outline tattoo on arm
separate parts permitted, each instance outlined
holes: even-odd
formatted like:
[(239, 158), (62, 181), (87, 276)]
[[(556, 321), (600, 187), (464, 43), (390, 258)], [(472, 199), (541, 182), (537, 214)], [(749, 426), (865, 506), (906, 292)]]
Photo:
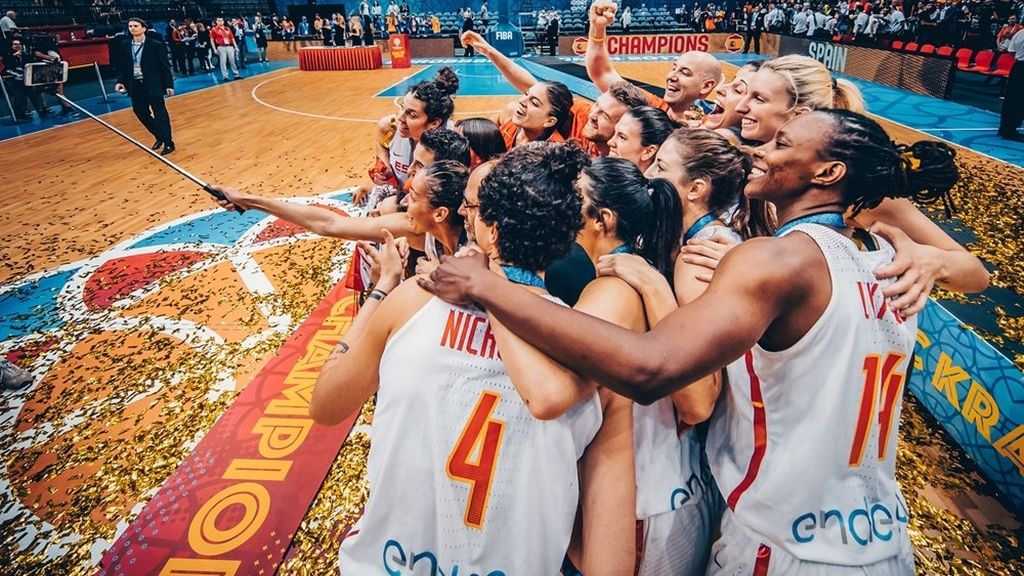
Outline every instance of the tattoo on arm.
[(348, 344), (344, 341), (340, 341), (333, 350), (329, 357), (335, 358), (347, 352), (350, 348)]

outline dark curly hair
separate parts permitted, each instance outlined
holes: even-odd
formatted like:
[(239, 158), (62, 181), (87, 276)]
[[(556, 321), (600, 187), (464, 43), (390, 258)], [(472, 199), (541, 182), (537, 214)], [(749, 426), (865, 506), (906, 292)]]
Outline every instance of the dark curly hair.
[(830, 109), (813, 112), (826, 116), (831, 125), (826, 149), (820, 152), (823, 158), (842, 161), (847, 167), (842, 199), (851, 209), (854, 215), (863, 210), (877, 207), (885, 197), (897, 198), (904, 197), (927, 203), (944, 198), (960, 177), (955, 161), (955, 151), (943, 142), (924, 141), (898, 147), (891, 142), (888, 135), (877, 122), (858, 113), (839, 109)]
[(457, 91), (459, 87), (459, 79), (455, 72), (448, 66), (440, 69), (434, 79), (429, 81), (422, 81), (414, 85), (409, 91), (416, 98), (424, 103), (424, 108), (428, 121), (439, 119), (443, 123), (447, 122), (454, 111), (454, 101), (452, 97)]
[(448, 221), (453, 228), (461, 227), (463, 223), (463, 217), (457, 212), (463, 201), (463, 197), (469, 173), (467, 166), (457, 161), (449, 160), (442, 160), (431, 163), (422, 172), (425, 183), (429, 187), (428, 200), (431, 207), (436, 208), (444, 207), (448, 209)]
[(574, 142), (563, 143), (531, 142), (516, 147), (504, 155), (482, 182), (479, 192), (479, 217), (486, 223), (495, 225), (498, 231), (497, 249), (501, 259), (506, 263), (533, 271), (541, 271), (568, 252), (583, 225), (581, 195), (574, 184), (580, 172), (591, 161), (586, 153)]
[(655, 267), (672, 283), (674, 259), (678, 250), (682, 229), (682, 208), (680, 199), (673, 184), (662, 178), (648, 180), (632, 162), (619, 158), (602, 157), (594, 159), (582, 172), (589, 178), (587, 217), (600, 218), (600, 209), (605, 208), (615, 213), (617, 217), (616, 236)]
[(434, 161), (451, 160), (462, 163), (468, 167), (470, 163), (469, 144), (466, 138), (452, 130), (441, 128), (424, 131), (418, 144), (434, 152)]

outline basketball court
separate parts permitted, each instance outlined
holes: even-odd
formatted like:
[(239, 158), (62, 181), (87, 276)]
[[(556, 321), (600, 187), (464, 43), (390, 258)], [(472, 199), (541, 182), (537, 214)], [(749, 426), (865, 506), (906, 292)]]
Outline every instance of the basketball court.
[[(353, 245), (316, 236), (259, 212), (225, 213), (202, 191), (94, 122), (85, 120), (35, 131), (29, 126), (0, 130), (5, 181), (0, 222), (7, 238), (0, 249), (0, 351), (33, 371), (37, 382), (26, 391), (2, 393), (0, 443), (6, 456), (0, 476), (4, 541), (0, 562), (10, 574), (336, 574), (338, 541), (359, 515), (366, 496), (364, 477), (372, 405), (335, 428), (313, 425), (304, 411), (316, 370), (355, 314), (351, 294), (341, 286)], [(347, 192), (367, 178), (378, 118), (395, 110), (394, 98), (444, 64), (454, 66), (461, 79), (455, 117), (493, 116), (517, 94), (484, 59), (415, 60), (412, 69), (311, 72), (276, 62), (228, 85), (200, 78), (167, 101), (178, 151), (170, 158), (205, 181), (357, 215)], [(947, 222), (939, 209), (934, 218), (997, 272), (991, 290), (971, 298), (938, 293), (946, 307), (1021, 368), (1024, 364), (1024, 267), (1020, 240), (1024, 235), (1024, 145), (1001, 142), (979, 129), (989, 113), (860, 81), (872, 110), (898, 142), (938, 136), (956, 144), (965, 179), (954, 191), (956, 218)], [(1009, 501), (918, 400), (909, 400), (904, 415), (898, 473), (906, 497), (919, 574), (1024, 573), (1020, 560), (1024, 530)], [(563, 81), (583, 98), (597, 96), (578, 76), (579, 59), (566, 58), (557, 66), (522, 60), (535, 77)], [(110, 104), (95, 98), (84, 105), (146, 144), (149, 136), (120, 98)], [(617, 69), (630, 80), (661, 87), (669, 63), (662, 57), (621, 60)], [(730, 75), (743, 60), (728, 58)]]

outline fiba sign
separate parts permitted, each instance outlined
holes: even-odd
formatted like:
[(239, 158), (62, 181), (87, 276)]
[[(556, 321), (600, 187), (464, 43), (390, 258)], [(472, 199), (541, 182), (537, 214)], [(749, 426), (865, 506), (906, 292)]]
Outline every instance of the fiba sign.
[(725, 45), (726, 50), (731, 53), (737, 53), (743, 50), (744, 40), (743, 36), (733, 33), (726, 38)]

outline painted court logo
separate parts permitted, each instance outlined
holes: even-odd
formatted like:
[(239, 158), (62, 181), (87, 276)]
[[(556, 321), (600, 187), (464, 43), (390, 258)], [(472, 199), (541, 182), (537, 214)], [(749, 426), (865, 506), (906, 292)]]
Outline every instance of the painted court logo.
[[(294, 313), (319, 302), (316, 284), (325, 289), (340, 280), (348, 259), (340, 240), (320, 238), (255, 210), (239, 215), (215, 210), (187, 216), (131, 238), (90, 259), (58, 267), (0, 287), (0, 352), (33, 372), (36, 384), (22, 393), (9, 393), (1, 412), (8, 423), (0, 434), (0, 446), (19, 457), (0, 467), (0, 486), (6, 503), (1, 516), (15, 549), (9, 551), (16, 564), (27, 569), (40, 561), (62, 573), (94, 565), (128, 517), (139, 511), (138, 501), (148, 499), (261, 366), (304, 318)], [(352, 211), (345, 192), (307, 200), (341, 212)]]

